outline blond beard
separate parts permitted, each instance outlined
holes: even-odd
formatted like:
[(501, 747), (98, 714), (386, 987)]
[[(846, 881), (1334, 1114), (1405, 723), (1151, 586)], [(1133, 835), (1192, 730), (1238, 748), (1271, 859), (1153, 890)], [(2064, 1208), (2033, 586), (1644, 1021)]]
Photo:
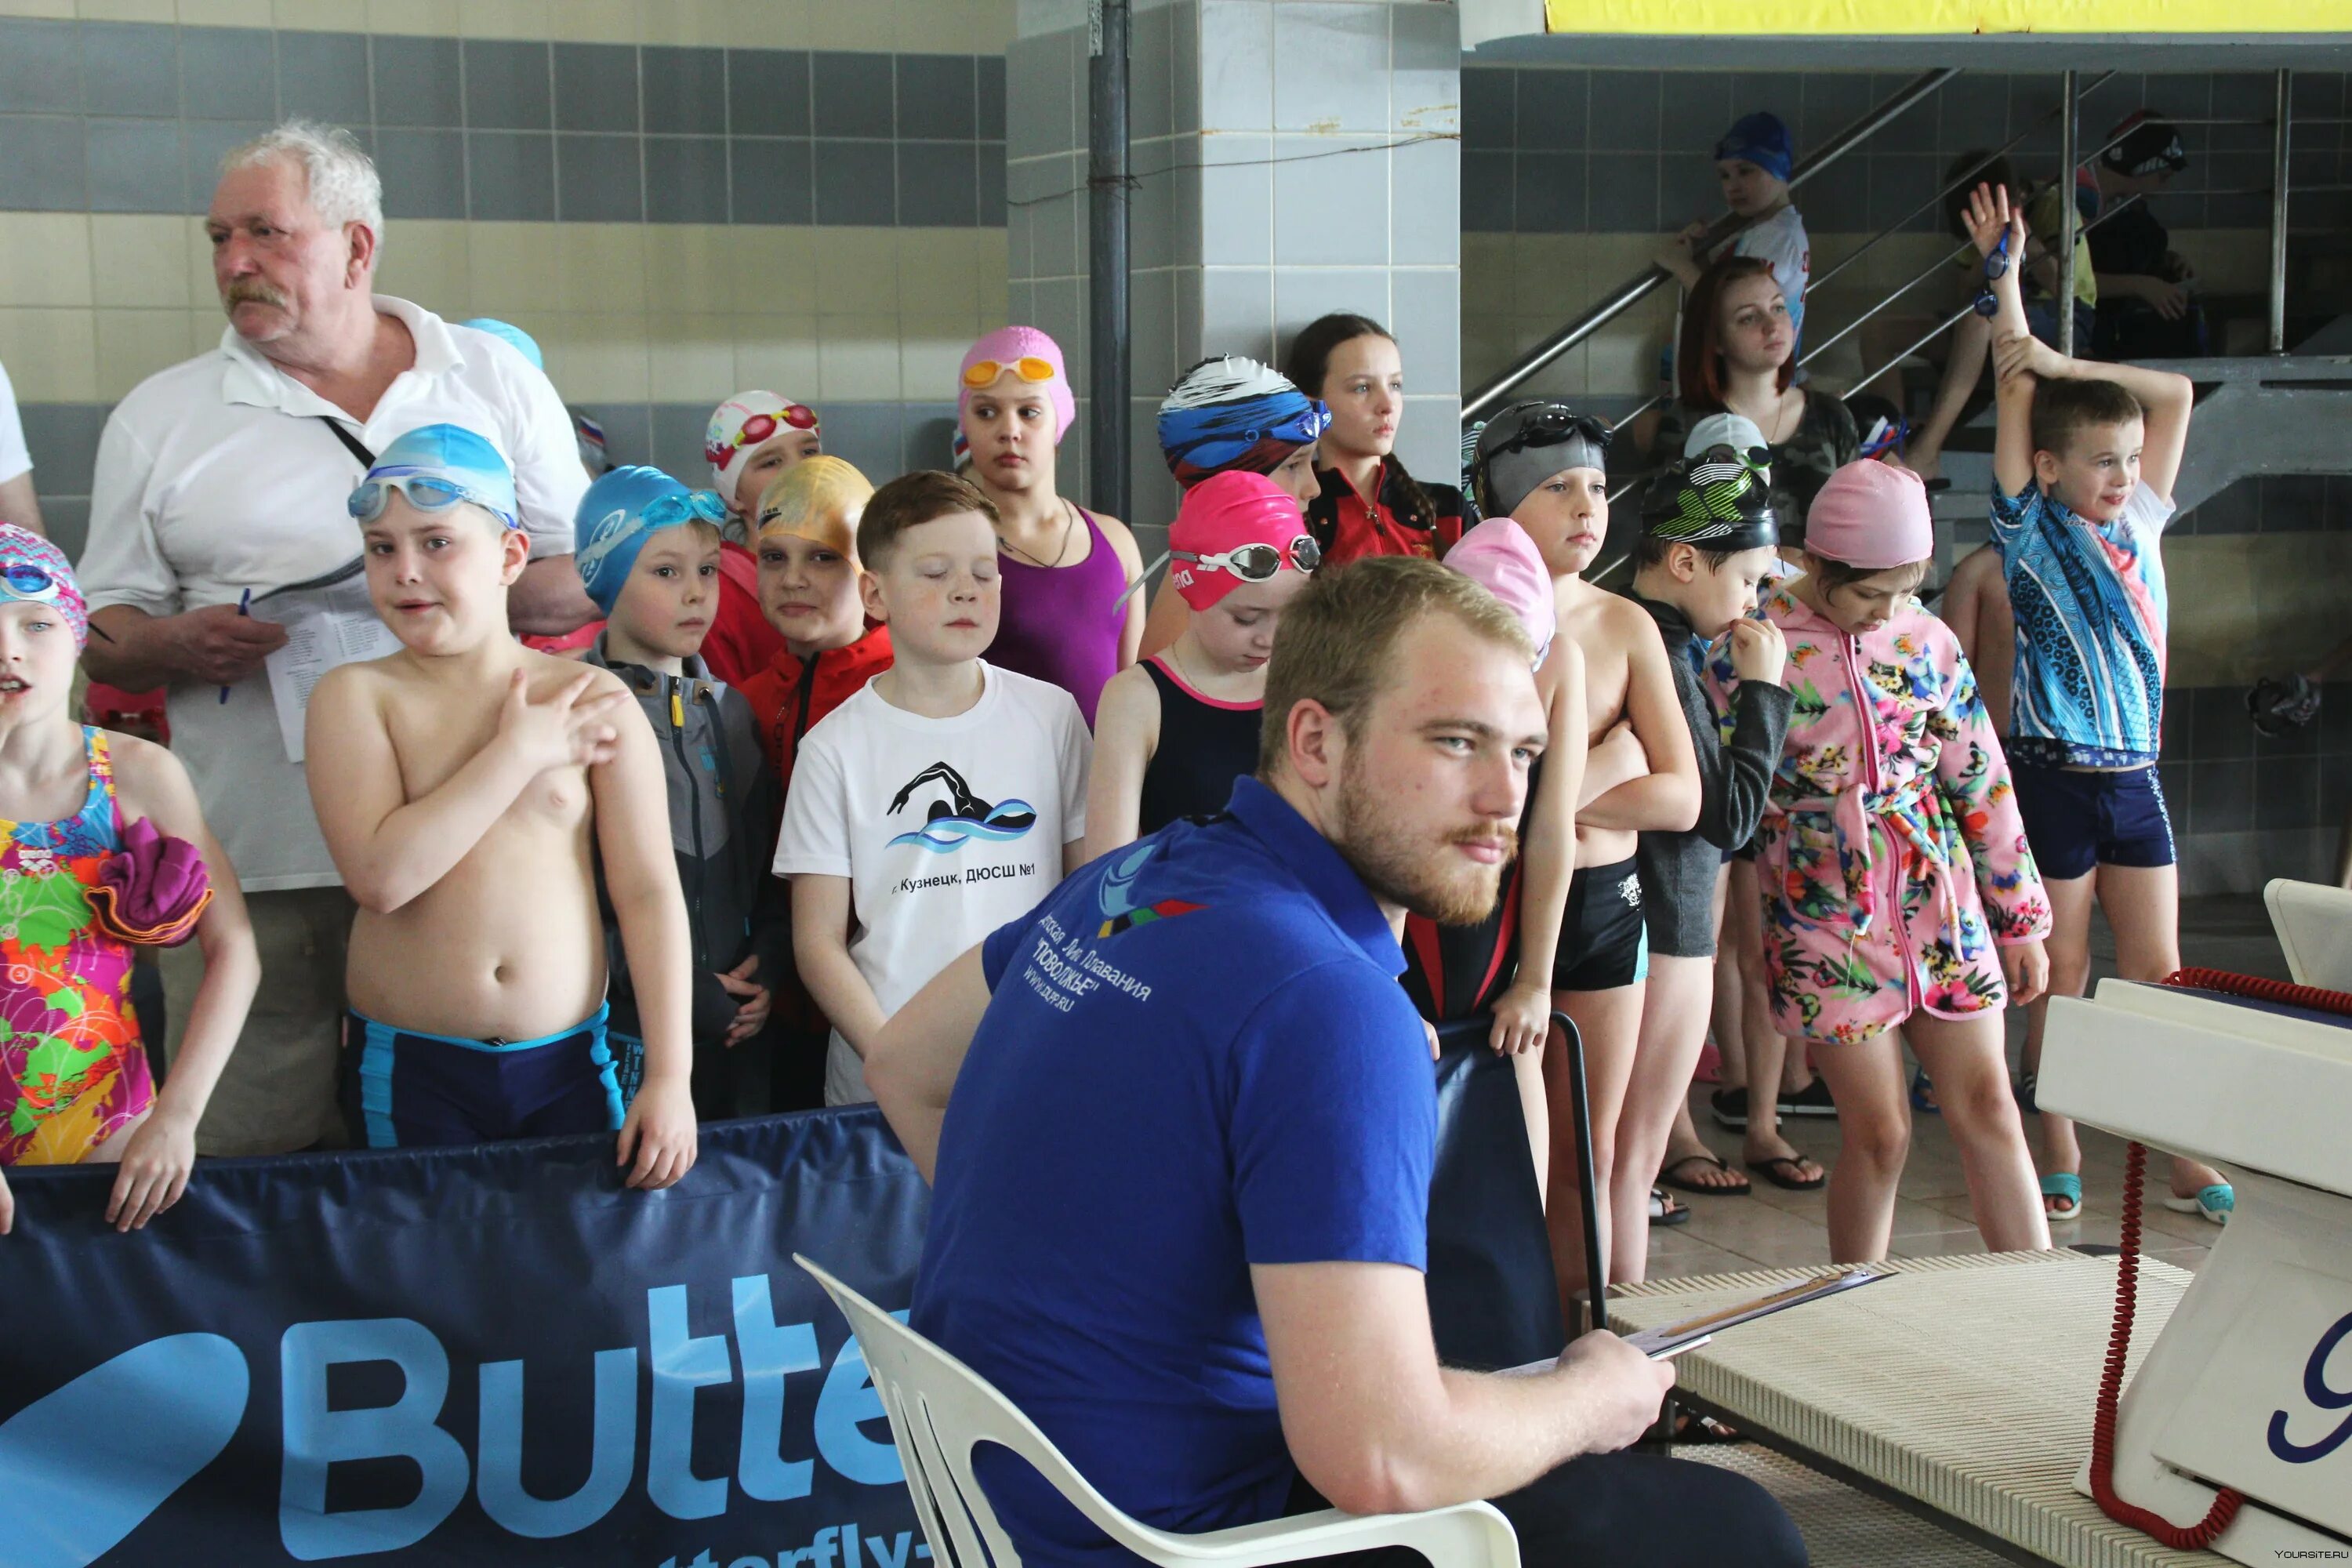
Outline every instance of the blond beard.
[[(1392, 826), (1384, 815), (1384, 797), (1370, 787), (1354, 754), (1343, 762), (1334, 844), (1373, 895), (1442, 925), (1473, 926), (1491, 916), (1499, 899), (1503, 876), (1516, 853), (1516, 832), (1506, 826), (1502, 831), (1507, 846), (1504, 858), (1491, 868), (1471, 864), (1449, 877), (1440, 868), (1442, 858)], [(1491, 837), (1484, 832), (1460, 835), (1463, 841)]]

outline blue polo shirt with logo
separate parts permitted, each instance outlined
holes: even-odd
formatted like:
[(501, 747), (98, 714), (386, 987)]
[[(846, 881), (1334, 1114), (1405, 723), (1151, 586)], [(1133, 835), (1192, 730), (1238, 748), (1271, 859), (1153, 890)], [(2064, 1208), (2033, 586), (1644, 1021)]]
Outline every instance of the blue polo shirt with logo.
[[(996, 931), (982, 948), (992, 1001), (964, 1060), (944, 1120), (933, 1207), (910, 1321), (1011, 1398), (1112, 1503), (1150, 1525), (1188, 1534), (1280, 1516), (1293, 1479), (1248, 1270), (1252, 1265), (1354, 1260), (1425, 1268), (1426, 1215), (1437, 1110), (1423, 1028), (1397, 981), (1404, 958), (1376, 902), (1338, 852), (1273, 790), (1244, 777), (1219, 818), (1181, 822), (1083, 867), (1027, 916)], [(1019, 1459), (983, 1448), (978, 1471), (1026, 1564), (1129, 1563)]]

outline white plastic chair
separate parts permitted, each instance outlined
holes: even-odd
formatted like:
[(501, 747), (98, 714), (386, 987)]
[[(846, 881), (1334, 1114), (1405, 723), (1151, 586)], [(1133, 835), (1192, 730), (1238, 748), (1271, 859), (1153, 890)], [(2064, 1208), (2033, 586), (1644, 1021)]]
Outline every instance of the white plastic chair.
[(822, 1285), (850, 1322), (886, 1412), (936, 1568), (1019, 1568), (1020, 1561), (973, 1474), (971, 1454), (982, 1442), (997, 1444), (1021, 1457), (1111, 1540), (1151, 1563), (1175, 1568), (1199, 1564), (1252, 1568), (1388, 1546), (1412, 1547), (1439, 1568), (1519, 1568), (1516, 1532), (1499, 1510), (1480, 1500), (1416, 1514), (1355, 1516), (1334, 1510), (1195, 1535), (1174, 1535), (1147, 1527), (1110, 1505), (1016, 1407), (970, 1367), (896, 1320), (803, 1256), (793, 1260)]

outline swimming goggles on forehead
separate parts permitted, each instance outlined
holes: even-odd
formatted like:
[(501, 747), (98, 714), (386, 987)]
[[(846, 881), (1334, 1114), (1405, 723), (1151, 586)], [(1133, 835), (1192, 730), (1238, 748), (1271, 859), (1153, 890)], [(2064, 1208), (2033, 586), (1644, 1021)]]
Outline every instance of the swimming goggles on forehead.
[(1488, 458), (1527, 448), (1557, 445), (1577, 438), (1604, 450), (1612, 439), (1613, 431), (1595, 417), (1556, 407), (1544, 409), (1523, 418), (1517, 429), (1484, 455)]
[(52, 574), (38, 565), (28, 563), (20, 563), (0, 569), (0, 594), (12, 600), (47, 603), (56, 601), (61, 591), (61, 584)]
[(818, 415), (804, 405), (791, 404), (776, 414), (761, 413), (750, 416), (731, 440), (713, 440), (707, 445), (705, 454), (707, 459), (716, 466), (723, 466), (735, 450), (759, 446), (785, 429), (814, 431), (819, 427)]
[(975, 390), (986, 388), (1009, 371), (1024, 383), (1044, 384), (1056, 380), (1057, 371), (1052, 363), (1039, 356), (1025, 355), (1009, 363), (989, 360), (977, 361), (963, 371), (962, 381), (967, 387)]
[(1322, 556), (1321, 547), (1310, 534), (1301, 534), (1293, 539), (1284, 551), (1261, 542), (1245, 544), (1225, 552), (1205, 555), (1176, 549), (1169, 552), (1171, 559), (1192, 563), (1204, 571), (1224, 571), (1247, 583), (1264, 582), (1272, 579), (1286, 562), (1300, 573), (1311, 573), (1319, 565)]
[(717, 493), (705, 489), (662, 495), (645, 504), (639, 513), (643, 530), (656, 530), (677, 525), (697, 519), (715, 524), (724, 524), (730, 515)]
[(461, 503), (472, 503), (488, 511), (509, 528), (519, 526), (507, 510), (456, 481), (427, 475), (409, 474), (366, 479), (351, 493), (347, 502), (348, 513), (363, 525), (383, 516), (394, 491), (402, 494), (415, 510), (427, 513), (443, 511)]

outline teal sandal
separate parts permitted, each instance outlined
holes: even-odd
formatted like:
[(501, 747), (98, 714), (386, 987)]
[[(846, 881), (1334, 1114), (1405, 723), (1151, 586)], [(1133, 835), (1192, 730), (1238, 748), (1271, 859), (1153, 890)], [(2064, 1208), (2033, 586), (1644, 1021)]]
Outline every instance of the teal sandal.
[(2163, 1204), (2168, 1210), (2187, 1214), (2197, 1214), (2217, 1225), (2227, 1225), (2235, 1206), (2233, 1189), (2229, 1184), (2216, 1184), (2203, 1187), (2195, 1196), (2184, 1197), (2166, 1194)]
[(2078, 1173), (2060, 1172), (2040, 1177), (2040, 1189), (2043, 1197), (2060, 1200), (2055, 1209), (2045, 1206), (2048, 1219), (2056, 1224), (2078, 1219), (2083, 1212), (2081, 1178)]

